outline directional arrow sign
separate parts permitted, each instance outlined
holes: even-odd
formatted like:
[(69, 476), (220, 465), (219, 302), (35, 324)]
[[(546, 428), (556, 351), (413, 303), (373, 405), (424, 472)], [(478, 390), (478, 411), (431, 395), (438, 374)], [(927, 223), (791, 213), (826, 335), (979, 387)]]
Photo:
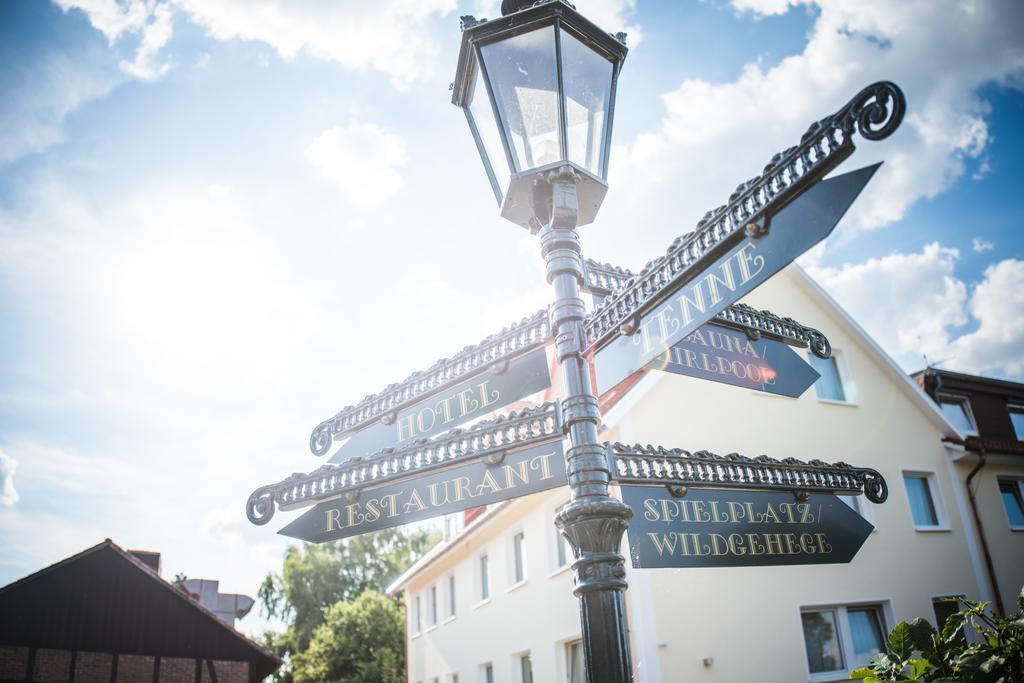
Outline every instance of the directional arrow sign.
[(354, 433), (331, 457), (330, 462), (341, 463), (354, 456), (362, 456), (389, 447), (399, 447), (420, 438), (432, 436), (456, 427), (470, 420), (493, 412), (511, 403), (550, 387), (550, 378), (545, 348), (540, 348), (512, 360), (507, 365), (501, 366), (501, 372), (487, 371), (460, 382), (449, 385), (421, 400), (402, 408), (387, 421), (377, 421)]
[(567, 484), (562, 444), (559, 439), (508, 453), (500, 462), (491, 465), (483, 459), (360, 492), (349, 498), (340, 498), (320, 503), (279, 531), (283, 535), (309, 542), (320, 543), (414, 522), (522, 496)]
[(762, 338), (754, 340), (749, 339), (746, 334), (716, 325), (709, 324), (702, 326), (675, 344), (649, 364), (647, 368), (695, 377), (794, 398), (798, 397), (821, 376), (785, 343)]
[(634, 512), (628, 527), (630, 554), (634, 568), (730, 567), (849, 563), (874, 528), (833, 494), (811, 494), (806, 501), (799, 501), (790, 493), (690, 489), (684, 497), (675, 497), (664, 487), (630, 487), (622, 487), (623, 500)]
[(603, 393), (662, 354), (732, 303), (748, 293), (831, 233), (880, 164), (818, 182), (770, 218), (767, 234), (744, 237), (707, 266), (671, 289), (659, 295), (660, 303), (644, 313), (631, 336), (618, 336), (597, 350), (594, 360), (598, 393)]

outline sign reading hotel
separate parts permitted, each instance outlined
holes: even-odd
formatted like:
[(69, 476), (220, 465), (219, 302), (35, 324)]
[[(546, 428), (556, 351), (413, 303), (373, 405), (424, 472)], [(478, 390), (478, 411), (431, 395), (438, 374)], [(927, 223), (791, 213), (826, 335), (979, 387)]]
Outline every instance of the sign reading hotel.
[(786, 492), (763, 492), (691, 488), (683, 497), (674, 497), (664, 486), (654, 487), (622, 486), (623, 500), (634, 512), (627, 529), (633, 568), (734, 567), (849, 563), (872, 531), (873, 526), (833, 494), (811, 494), (805, 502)]
[(482, 459), (358, 493), (350, 498), (343, 497), (320, 503), (280, 530), (280, 534), (309, 542), (320, 543), (423, 520), (567, 485), (562, 441), (555, 441), (507, 453), (502, 461), (492, 465)]
[(363, 456), (387, 448), (397, 448), (418, 439), (442, 433), (472, 419), (491, 413), (507, 405), (550, 387), (550, 379), (546, 351), (542, 348), (512, 360), (502, 372), (488, 371), (456, 384), (397, 411), (393, 419), (378, 421), (354, 433), (331, 457), (330, 463), (342, 463), (355, 456)]
[(819, 374), (785, 343), (763, 338), (751, 341), (745, 333), (712, 324), (702, 326), (675, 344), (649, 364), (648, 368), (699, 378), (794, 398), (798, 397), (819, 378)]
[(642, 315), (634, 333), (614, 338), (595, 352), (594, 363), (598, 393), (605, 392), (670, 349), (673, 345), (690, 335), (707, 321), (765, 281), (830, 234), (879, 166), (872, 166), (818, 182), (770, 218), (766, 233), (758, 236), (746, 236), (689, 280), (677, 285), (668, 285), (660, 303)]

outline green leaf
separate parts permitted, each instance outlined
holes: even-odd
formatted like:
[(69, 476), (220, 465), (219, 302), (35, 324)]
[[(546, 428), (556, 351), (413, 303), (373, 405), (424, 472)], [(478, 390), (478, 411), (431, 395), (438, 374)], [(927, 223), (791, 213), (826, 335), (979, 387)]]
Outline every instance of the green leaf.
[(926, 659), (911, 659), (909, 662), (910, 671), (909, 676), (910, 680), (918, 680), (926, 673), (931, 666), (930, 662)]
[(888, 648), (890, 653), (901, 660), (906, 660), (910, 658), (914, 648), (912, 641), (910, 626), (905, 622), (900, 622), (893, 628), (888, 637)]
[(909, 625), (913, 646), (915, 650), (925, 652), (931, 649), (933, 644), (933, 636), (938, 635), (933, 625), (926, 620), (921, 618), (915, 618)]
[(874, 679), (874, 673), (872, 669), (868, 667), (861, 667), (851, 672), (850, 679), (866, 679), (870, 683), (870, 679)]

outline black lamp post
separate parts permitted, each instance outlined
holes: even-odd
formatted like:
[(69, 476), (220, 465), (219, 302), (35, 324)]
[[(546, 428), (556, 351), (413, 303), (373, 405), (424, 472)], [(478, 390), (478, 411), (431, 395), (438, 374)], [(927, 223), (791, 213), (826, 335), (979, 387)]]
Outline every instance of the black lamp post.
[(588, 681), (620, 683), (633, 680), (623, 592), (627, 587), (620, 542), (632, 511), (608, 493), (611, 476), (598, 435), (600, 413), (583, 350), (586, 344), (583, 322), (587, 311), (578, 289), (583, 282), (581, 247), (576, 227), (593, 221), (607, 190), (606, 181), (617, 75), (627, 52), (623, 33), (613, 36), (599, 29), (564, 0), (503, 0), (501, 18), (486, 22), (463, 16), (463, 34), (452, 101), (464, 111), (504, 218), (540, 234), (542, 252), (556, 297), (550, 308), (552, 334), (564, 381), (563, 422), (571, 443), (566, 456), (571, 499), (556, 515), (555, 523), (571, 544), (574, 553), (575, 593), (580, 599), (582, 630)]

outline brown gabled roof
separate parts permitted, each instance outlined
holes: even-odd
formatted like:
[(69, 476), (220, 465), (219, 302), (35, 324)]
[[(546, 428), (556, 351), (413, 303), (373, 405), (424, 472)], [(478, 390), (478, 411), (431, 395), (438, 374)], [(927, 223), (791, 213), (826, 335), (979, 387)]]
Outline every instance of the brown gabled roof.
[(30, 646), (59, 649), (199, 659), (249, 662), (253, 673), (260, 679), (275, 671), (281, 664), (280, 658), (248, 638), (157, 574), (148, 566), (107, 538), (100, 543), (8, 585), (0, 588), (0, 644)]

